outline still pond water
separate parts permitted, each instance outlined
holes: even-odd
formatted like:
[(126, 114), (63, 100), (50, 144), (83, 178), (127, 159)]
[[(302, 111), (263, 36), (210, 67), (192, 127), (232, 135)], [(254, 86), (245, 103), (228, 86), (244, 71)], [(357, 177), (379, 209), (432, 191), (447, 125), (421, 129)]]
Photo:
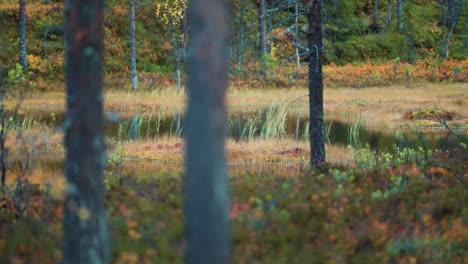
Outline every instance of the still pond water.
[[(438, 128), (423, 133), (417, 130), (407, 130), (389, 128), (371, 129), (362, 126), (362, 122), (346, 123), (331, 121), (325, 121), (325, 127), (328, 144), (335, 144), (361, 146), (369, 145), (374, 150), (391, 151), (398, 147), (409, 147), (414, 148), (425, 147), (429, 149), (437, 149), (446, 150), (453, 146), (457, 139), (446, 130)], [(258, 138), (289, 138), (297, 140), (306, 140), (308, 136), (309, 122), (307, 117), (292, 114), (282, 113), (277, 110), (271, 111), (267, 109), (251, 112), (235, 113), (228, 116), (226, 124), (227, 137), (233, 138), (237, 140), (246, 140)], [(136, 116), (132, 118), (122, 119), (115, 117), (106, 117), (105, 122), (105, 136), (117, 140), (139, 140), (156, 138), (162, 136), (183, 136), (185, 124), (183, 114), (170, 115)], [(31, 122), (52, 128), (60, 129), (60, 125), (63, 121), (63, 115), (57, 116), (43, 113), (35, 116)]]

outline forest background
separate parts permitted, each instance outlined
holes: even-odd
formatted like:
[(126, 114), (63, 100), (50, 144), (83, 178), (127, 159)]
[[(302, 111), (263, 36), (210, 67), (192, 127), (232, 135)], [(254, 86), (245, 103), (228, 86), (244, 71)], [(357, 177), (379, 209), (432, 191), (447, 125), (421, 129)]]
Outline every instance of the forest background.
[[(468, 45), (468, 4), (458, 0), (429, 0), (407, 1), (381, 0), (354, 1), (348, 0), (326, 0), (324, 4), (324, 80), (326, 86), (345, 86), (358, 87), (382, 85), (414, 79), (420, 79), (438, 82), (456, 81), (466, 82), (467, 75), (466, 49)], [(295, 85), (306, 86), (307, 80), (306, 53), (307, 23), (305, 14), (307, 5), (300, 1), (265, 1), (264, 29), (266, 52), (259, 51), (262, 30), (259, 26), (259, 1), (233, 0), (234, 16), (233, 39), (229, 47), (230, 77), (235, 86), (254, 87), (265, 85), (269, 87), (290, 87)], [(0, 75), (8, 85), (18, 84), (18, 75), (32, 88), (43, 90), (60, 90), (63, 86), (64, 53), (63, 30), (63, 1), (37, 0), (28, 1), (26, 11), (27, 52), (28, 70), (19, 69), (14, 65), (18, 60), (18, 1), (2, 0), (0, 4), (0, 19), (2, 23), (0, 38)], [(148, 1), (142, 0), (135, 3), (135, 17), (137, 65), (141, 88), (148, 89), (175, 85), (180, 88), (185, 77), (177, 78), (184, 70), (185, 50), (188, 32), (185, 1)], [(105, 71), (106, 87), (131, 88), (130, 80), (131, 42), (129, 26), (130, 1), (110, 0), (105, 2)]]

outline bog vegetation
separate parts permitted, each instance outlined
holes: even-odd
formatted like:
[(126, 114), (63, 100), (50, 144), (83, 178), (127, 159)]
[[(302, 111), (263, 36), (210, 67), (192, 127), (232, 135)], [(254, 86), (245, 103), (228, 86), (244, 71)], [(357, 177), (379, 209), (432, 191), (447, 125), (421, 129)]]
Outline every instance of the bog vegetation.
[[(344, 0), (324, 1), (324, 101), (327, 166), (315, 171), (309, 166), (309, 119), (306, 38), (306, 1), (267, 1), (266, 22), (267, 53), (258, 56), (258, 0), (234, 0), (233, 5), (233, 38), (229, 47), (229, 89), (227, 93), (226, 145), (225, 150), (231, 197), (229, 217), (232, 223), (232, 263), (466, 263), (468, 259), (468, 166), (468, 61), (466, 57), (466, 25), (468, 5), (462, 1), (357, 1)], [(186, 131), (185, 53), (188, 40), (187, 1), (136, 1), (136, 42), (139, 91), (133, 89), (130, 66), (129, 1), (105, 0), (104, 21), (105, 154), (106, 160), (104, 179), (107, 214), (111, 232), (111, 263), (181, 263), (187, 246), (184, 234), (184, 135)], [(63, 2), (31, 0), (27, 2), (27, 68), (18, 64), (18, 0), (0, 0), (0, 165), (5, 183), (0, 192), (0, 263), (60, 263), (63, 259), (62, 245), (64, 195), (67, 189), (64, 173), (64, 134), (65, 106)], [(402, 13), (397, 12), (398, 2), (403, 2)]]

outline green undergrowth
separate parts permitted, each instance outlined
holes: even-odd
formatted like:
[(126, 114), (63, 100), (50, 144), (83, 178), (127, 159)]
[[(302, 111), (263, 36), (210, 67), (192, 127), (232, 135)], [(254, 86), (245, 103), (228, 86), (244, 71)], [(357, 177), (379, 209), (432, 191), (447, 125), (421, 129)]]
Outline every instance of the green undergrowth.
[[(306, 172), (293, 176), (286, 176), (279, 173), (262, 171), (230, 175), (232, 202), (230, 216), (233, 222), (233, 263), (462, 263), (466, 260), (468, 240), (467, 230), (468, 208), (465, 203), (468, 199), (466, 178), (467, 168), (461, 160), (467, 155), (466, 150), (458, 149), (451, 151), (428, 151), (424, 149), (400, 149), (392, 153), (374, 152), (367, 147), (355, 150), (355, 161), (344, 167), (332, 167), (311, 174)], [(140, 177), (136, 175), (122, 175), (115, 165), (107, 169), (105, 181), (108, 213), (112, 237), (112, 263), (182, 263), (185, 246), (184, 240), (183, 187), (180, 174), (158, 174), (151, 177)], [(53, 263), (61, 261), (62, 211), (62, 200), (49, 195), (52, 187), (35, 185), (24, 181), (3, 190), (0, 200), (0, 263)]]

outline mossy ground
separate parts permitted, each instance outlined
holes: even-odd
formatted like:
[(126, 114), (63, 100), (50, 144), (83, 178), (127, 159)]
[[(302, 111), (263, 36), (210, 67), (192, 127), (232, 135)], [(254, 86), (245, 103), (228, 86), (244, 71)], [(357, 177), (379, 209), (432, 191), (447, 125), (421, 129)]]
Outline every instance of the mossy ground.
[[(374, 153), (367, 148), (355, 152), (351, 165), (333, 166), (322, 172), (310, 173), (295, 166), (283, 167), (272, 165), (256, 169), (230, 172), (232, 203), (230, 214), (233, 224), (233, 263), (358, 263), (462, 263), (467, 260), (467, 221), (468, 217), (467, 198), (466, 165), (455, 161), (467, 152), (459, 149), (448, 152), (427, 152), (423, 150), (402, 150), (393, 156), (382, 153)], [(167, 169), (140, 177), (130, 170), (121, 172), (117, 167), (109, 167), (106, 172), (107, 205), (109, 221), (112, 232), (112, 263), (182, 263), (184, 250), (182, 180), (181, 166), (175, 166), (172, 171)], [(54, 263), (61, 261), (62, 209), (62, 199), (51, 194), (51, 190), (41, 186), (23, 182), (6, 190), (0, 200), (0, 260), (5, 263)]]

